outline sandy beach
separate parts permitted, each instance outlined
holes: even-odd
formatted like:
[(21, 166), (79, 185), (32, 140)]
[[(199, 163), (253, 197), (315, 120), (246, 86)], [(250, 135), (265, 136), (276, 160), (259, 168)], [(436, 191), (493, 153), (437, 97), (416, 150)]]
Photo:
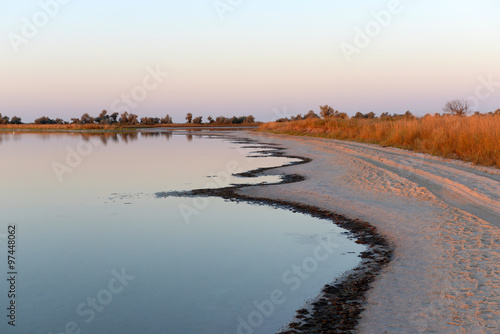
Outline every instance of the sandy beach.
[(262, 142), (276, 144), (286, 148), (286, 155), (300, 156), (313, 159), (308, 163), (268, 170), (263, 174), (298, 174), (305, 177), (305, 181), (270, 186), (246, 187), (237, 190), (241, 195), (310, 205), (354, 219), (359, 219), (373, 225), (390, 243), (394, 250), (393, 260), (381, 272), (370, 288), (358, 328), (358, 333), (500, 333), (500, 254), (500, 170), (476, 166), (466, 163), (434, 157), (393, 148), (342, 141), (245, 132), (237, 135)]

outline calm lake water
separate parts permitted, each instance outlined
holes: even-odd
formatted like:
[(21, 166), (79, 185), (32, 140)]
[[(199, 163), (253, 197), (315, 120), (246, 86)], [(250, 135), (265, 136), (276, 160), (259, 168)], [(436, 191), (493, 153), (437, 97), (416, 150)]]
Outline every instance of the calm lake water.
[[(305, 215), (271, 207), (230, 202), (219, 198), (156, 198), (156, 192), (174, 191), (226, 186), (232, 183), (272, 183), (281, 180), (276, 176), (247, 179), (229, 175), (237, 172), (290, 163), (288, 158), (254, 155), (255, 150), (221, 137), (219, 132), (202, 135), (181, 131), (92, 136), (78, 134), (0, 134), (0, 266), (3, 279), (0, 284), (1, 333), (246, 333), (272, 333), (288, 322), (306, 300), (316, 296), (324, 285), (359, 263), (358, 254), (365, 248), (344, 237), (344, 231), (331, 223)], [(8, 268), (9, 226), (15, 226), (15, 247), (13, 268)], [(15, 302), (15, 327), (8, 324), (9, 304)], [(7, 291), (13, 287), (15, 299)], [(14, 275), (14, 282), (6, 281)]]

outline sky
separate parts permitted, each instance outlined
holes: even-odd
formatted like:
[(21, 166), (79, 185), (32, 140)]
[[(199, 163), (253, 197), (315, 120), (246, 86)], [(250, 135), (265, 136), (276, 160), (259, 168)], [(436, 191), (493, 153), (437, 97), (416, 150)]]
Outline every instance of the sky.
[(183, 122), (186, 113), (207, 117), (242, 115), (254, 115), (260, 122), (320, 109), (319, 105), (327, 104), (352, 116), (357, 112), (404, 113), (407, 109), (418, 115), (440, 112), (447, 101), (453, 99), (469, 99), (477, 111), (488, 112), (500, 108), (500, 2), (493, 0), (418, 0), (302, 0), (175, 0), (152, 1), (110, 0), (36, 0), (12, 1), (0, 0), (0, 113), (11, 117), (17, 115), (27, 122), (41, 116), (68, 120), (86, 113), (96, 117), (102, 110), (134, 113), (140, 116), (162, 117), (169, 113), (176, 122)]

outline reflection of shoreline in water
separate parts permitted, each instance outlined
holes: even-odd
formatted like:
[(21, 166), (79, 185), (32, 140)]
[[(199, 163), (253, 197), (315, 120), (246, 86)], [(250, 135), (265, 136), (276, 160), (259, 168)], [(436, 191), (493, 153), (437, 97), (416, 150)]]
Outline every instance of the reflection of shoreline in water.
[(10, 141), (11, 139), (17, 141), (22, 139), (22, 136), (35, 135), (40, 139), (45, 141), (54, 136), (55, 135), (74, 136), (79, 137), (86, 142), (97, 137), (98, 137), (102, 144), (106, 145), (110, 142), (122, 142), (127, 143), (135, 141), (139, 138), (139, 134), (143, 137), (165, 137), (168, 141), (172, 136), (172, 131), (161, 131), (156, 132), (132, 132), (110, 133), (85, 133), (63, 132), (13, 132), (0, 132), (0, 144)]
[(22, 135), (36, 135), (43, 140), (47, 140), (52, 136), (56, 135), (75, 136), (80, 136), (84, 141), (88, 141), (92, 138), (99, 137), (102, 144), (107, 145), (109, 141), (116, 142), (122, 141), (125, 143), (136, 141), (138, 138), (139, 134), (143, 137), (164, 137), (169, 141), (175, 131), (179, 134), (184, 134), (190, 143), (194, 138), (202, 138), (210, 132), (228, 131), (229, 130), (234, 131), (245, 130), (241, 128), (232, 129), (228, 128), (196, 128), (192, 129), (182, 128), (170, 129), (168, 130), (151, 128), (153, 129), (140, 129), (123, 132), (89, 132), (84, 130), (82, 131), (31, 131), (27, 130), (15, 131), (0, 131), (0, 145), (3, 141), (7, 142), (11, 139), (16, 140), (20, 140)]

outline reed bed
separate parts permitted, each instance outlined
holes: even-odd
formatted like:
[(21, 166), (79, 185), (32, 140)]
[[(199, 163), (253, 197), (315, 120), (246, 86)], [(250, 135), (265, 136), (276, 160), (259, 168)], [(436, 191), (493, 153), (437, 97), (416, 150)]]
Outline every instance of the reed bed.
[(259, 131), (295, 135), (330, 138), (378, 144), (384, 146), (391, 146), (447, 158), (458, 159), (480, 165), (500, 168), (500, 114), (484, 114), (467, 117), (446, 115), (437, 115), (418, 118), (382, 119), (378, 118), (370, 119), (353, 118), (349, 119), (333, 118), (321, 119), (313, 118), (295, 121), (266, 123), (259, 127)]

